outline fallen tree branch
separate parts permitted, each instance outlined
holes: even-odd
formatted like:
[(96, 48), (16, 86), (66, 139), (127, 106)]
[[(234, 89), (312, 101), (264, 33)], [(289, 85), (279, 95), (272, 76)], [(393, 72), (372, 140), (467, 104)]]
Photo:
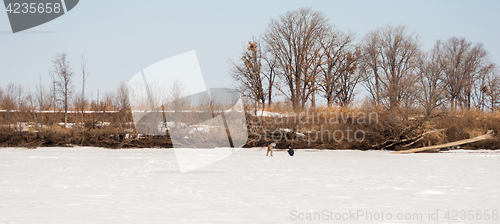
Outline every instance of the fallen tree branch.
[(408, 144), (401, 146), (404, 148), (408, 147), (414, 144), (424, 138), (424, 136), (430, 134), (443, 131), (447, 129), (436, 129), (438, 130), (434, 130), (428, 131), (424, 133), (417, 139)]
[(493, 130), (489, 130), (485, 135), (478, 136), (473, 138), (447, 143), (439, 145), (431, 146), (424, 147), (393, 152), (391, 153), (396, 154), (405, 154), (419, 152), (431, 150), (435, 149), (439, 149), (451, 147), (475, 142), (488, 139), (492, 139), (493, 137)]
[[(415, 137), (398, 140), (392, 140), (391, 139), (392, 143), (381, 148), (381, 150), (384, 150), (397, 144), (403, 144), (407, 142), (411, 142), (407, 144), (402, 146), (404, 148), (412, 145), (422, 139), (425, 135), (432, 134), (432, 133), (444, 131), (446, 129), (438, 129), (436, 130), (432, 130), (425, 132), (420, 135)], [(391, 141), (387, 141), (383, 144), (386, 144)]]
[[(439, 115), (426, 115), (420, 120), (416, 121), (416, 124), (408, 126), (399, 131), (399, 133), (394, 135), (396, 137), (395, 138), (387, 140), (385, 142), (373, 145), (372, 144), (372, 148), (379, 148), (382, 150), (395, 146), (395, 145), (404, 144), (408, 142), (413, 141), (416, 139), (418, 139), (427, 134), (433, 133), (434, 130), (429, 132), (430, 133), (425, 132), (421, 134), (414, 137), (409, 137), (408, 135), (418, 129), (420, 133), (423, 124), (433, 118), (441, 116), (441, 115), (437, 114)], [(409, 145), (413, 145), (411, 144), (406, 144)], [(441, 129), (438, 130), (441, 131)], [(399, 139), (402, 138), (404, 139)]]

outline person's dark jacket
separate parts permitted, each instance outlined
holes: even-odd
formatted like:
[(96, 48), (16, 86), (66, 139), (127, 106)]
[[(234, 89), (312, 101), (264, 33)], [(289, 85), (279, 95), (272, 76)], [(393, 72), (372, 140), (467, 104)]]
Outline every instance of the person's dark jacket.
[(293, 156), (294, 155), (294, 151), (293, 147), (289, 147), (288, 152), (290, 156)]

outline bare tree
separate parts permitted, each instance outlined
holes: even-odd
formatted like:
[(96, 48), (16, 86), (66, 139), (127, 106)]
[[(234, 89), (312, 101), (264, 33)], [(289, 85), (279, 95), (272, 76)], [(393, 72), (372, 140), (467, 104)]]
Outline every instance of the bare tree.
[[(188, 109), (191, 105), (191, 101), (185, 98), (187, 95), (185, 85), (179, 80), (175, 79), (171, 84), (168, 89), (168, 96), (169, 98), (168, 103), (164, 104), (167, 107), (162, 106), (162, 111), (163, 109), (164, 114), (168, 114), (164, 111), (169, 110), (174, 110), (174, 116), (168, 116), (170, 120), (174, 122), (174, 127), (179, 128), (181, 123), (180, 122), (180, 113), (184, 110)], [(167, 119), (165, 116), (164, 120), (166, 123)]]
[(26, 105), (25, 96), (26, 98), (26, 93), (24, 91), (24, 87), (20, 84), (19, 83), (16, 87), (16, 101), (18, 110), (23, 110)]
[(169, 88), (169, 101), (171, 106), (172, 104), (172, 109), (176, 110), (177, 111), (183, 108), (186, 108), (188, 103), (187, 100), (181, 100), (187, 95), (184, 84), (180, 81), (176, 79), (175, 79)]
[[(239, 90), (242, 95), (250, 98), (257, 104), (260, 104), (263, 108), (265, 104), (266, 98), (266, 94), (264, 90), (264, 74), (262, 71), (262, 54), (260, 42), (254, 38), (250, 41), (238, 63), (232, 62), (231, 76), (240, 84)], [(257, 105), (256, 105), (254, 110), (257, 110)]]
[(115, 108), (112, 106), (114, 105), (113, 100), (115, 97), (113, 92), (105, 92), (103, 95), (102, 99), (100, 99), (101, 108), (103, 113), (103, 114), (107, 111), (113, 111)]
[(36, 100), (35, 100), (38, 105), (38, 109), (41, 111), (44, 110), (46, 105), (45, 104), (46, 100), (45, 97), (46, 93), (44, 85), (42, 84), (42, 80), (40, 74), (39, 76), (39, 82), (36, 87)]
[(121, 81), (118, 86), (114, 94), (114, 107), (118, 109), (118, 111), (117, 115), (114, 120), (115, 124), (116, 125), (122, 128), (127, 126), (126, 125), (126, 121), (128, 120), (128, 112), (130, 112), (130, 106), (129, 93), (128, 86), (122, 81)]
[(330, 32), (321, 40), (322, 54), (320, 70), (318, 79), (319, 81), (319, 86), (327, 102), (327, 106), (331, 107), (336, 101), (343, 107), (348, 105), (352, 101), (354, 93), (354, 89), (361, 77), (356, 72), (357, 68), (357, 64), (360, 54), (352, 45), (353, 38), (353, 34), (345, 34), (342, 32), (337, 30), (333, 30)]
[(316, 73), (312, 71), (317, 68), (319, 53), (320, 46), (319, 41), (330, 29), (328, 21), (321, 12), (314, 11), (310, 8), (301, 8), (297, 10), (287, 12), (277, 20), (272, 19), (264, 36), (267, 50), (276, 61), (276, 66), (280, 78), (289, 91), (280, 90), (287, 98), (291, 100), (294, 110), (301, 109), (315, 92), (316, 84)]
[(344, 67), (339, 74), (339, 77), (337, 85), (336, 100), (341, 107), (345, 107), (349, 105), (353, 102), (355, 94), (355, 89), (358, 84), (361, 80), (361, 76), (358, 70), (358, 62), (361, 54), (359, 50), (354, 50), (343, 55), (343, 62), (341, 66)]
[(34, 123), (36, 124), (36, 128), (40, 127), (39, 124), (39, 114), (41, 115), (40, 118), (41, 118), (44, 116), (39, 113), (37, 113), (36, 108), (37, 108), (38, 100), (37, 92), (33, 93), (29, 88), (26, 94), (25, 99), (25, 100), (27, 103), (27, 109), (33, 118)]
[(16, 101), (17, 89), (15, 85), (16, 84), (10, 83), (7, 87), (3, 97), (2, 104), (2, 106), (7, 112), (16, 109)]
[(65, 128), (67, 123), (67, 115), (69, 103), (73, 89), (72, 79), (74, 74), (71, 70), (70, 64), (67, 58), (66, 53), (58, 53), (53, 61), (54, 67), (54, 71), (53, 71), (56, 76), (58, 80), (57, 80), (56, 84), (58, 88), (58, 93), (60, 94), (64, 108), (65, 113), (64, 118)]
[(485, 88), (487, 88), (487, 80), (489, 73), (488, 71), (488, 73), (484, 73), (480, 74), (477, 75), (475, 83), (475, 87), (473, 89), (474, 100), (476, 103), (476, 108), (484, 112), (486, 105), (487, 92)]
[(265, 63), (264, 63), (262, 71), (266, 80), (267, 80), (267, 92), (264, 94), (268, 96), (268, 100), (267, 98), (268, 106), (271, 106), (272, 102), (273, 95), (273, 91), (275, 87), (275, 84), (277, 75), (276, 70), (277, 62), (276, 58), (272, 57), (271, 58), (267, 52), (266, 52), (263, 57)]
[(86, 68), (87, 62), (83, 53), (81, 56), (81, 63), (82, 81), (82, 91), (80, 99), (81, 103), (81, 104), (82, 122), (84, 119), (84, 115), (85, 105), (87, 104), (85, 96), (85, 88), (86, 78), (88, 77), (88, 73)]
[(495, 71), (494, 73), (491, 73), (486, 76), (486, 80), (485, 85), (480, 89), (484, 92), (487, 103), (490, 108), (492, 112), (497, 111), (500, 106), (500, 77), (497, 72), (499, 71)]
[(395, 26), (388, 25), (384, 27), (368, 33), (365, 37), (362, 42), (363, 59), (361, 65), (363, 74), (365, 78), (365, 86), (376, 103), (379, 104), (384, 100), (388, 106), (389, 110), (397, 109), (405, 93), (415, 81), (415, 72), (420, 50), (419, 37), (413, 33), (409, 33), (405, 26)]
[(3, 96), (1, 104), (3, 109), (6, 110), (5, 119), (6, 120), (10, 122), (14, 122), (13, 121), (11, 118), (11, 111), (16, 109), (16, 101), (17, 89), (15, 85), (16, 84), (11, 83), (9, 84), (8, 84)]
[(237, 63), (230, 61), (232, 65), (231, 75), (239, 84), (238, 89), (241, 94), (252, 100), (255, 104), (254, 108), (256, 112), (259, 105), (264, 111), (266, 100), (269, 107), (272, 103), (273, 93), (275, 86), (277, 70), (276, 58), (274, 57), (268, 52), (263, 49), (260, 39), (254, 37), (248, 43), (242, 57)]
[(363, 78), (363, 84), (368, 92), (369, 92), (372, 98), (373, 103), (377, 106), (381, 106), (383, 96), (382, 89), (380, 81), (381, 77), (379, 68), (381, 63), (379, 59), (381, 52), (377, 48), (379, 41), (379, 35), (377, 35), (373, 32), (366, 35), (361, 44), (362, 53), (362, 57), (360, 65), (360, 73)]
[(301, 108), (304, 108), (308, 100), (311, 102), (311, 108), (315, 109), (316, 99), (316, 94), (318, 90), (317, 80), (318, 78), (318, 74), (321, 69), (322, 62), (321, 61), (321, 57), (323, 49), (322, 49), (320, 44), (322, 36), (317, 41), (317, 42), (308, 54), (308, 56), (305, 60), (305, 68), (309, 68), (304, 76), (304, 84), (303, 86), (304, 90), (302, 95), (300, 96), (301, 100)]
[(2, 104), (1, 103), (3, 100), (3, 90), (1, 86), (0, 87), (0, 108), (2, 108)]
[(120, 82), (118, 87), (116, 91), (116, 98), (117, 102), (116, 103), (120, 111), (125, 111), (129, 109), (130, 109), (130, 105), (128, 88), (126, 84), (122, 81), (123, 82)]
[[(43, 85), (41, 76), (39, 76), (39, 82), (36, 86), (35, 93), (32, 93), (32, 97), (37, 106), (39, 111), (42, 112), (48, 108), (50, 108), (50, 102), (51, 96), (50, 92), (46, 90), (46, 86)], [(44, 122), (44, 116), (40, 116), (40, 119), (37, 121), (43, 124)]]
[(56, 111), (57, 103), (58, 103), (57, 92), (57, 82), (53, 73), (52, 72), (50, 73), (51, 83), (50, 95), (51, 95), (50, 103), (52, 107), (54, 113)]
[(445, 42), (441, 46), (443, 54), (441, 62), (445, 72), (444, 81), (452, 109), (457, 109), (458, 105), (469, 109), (471, 108), (473, 89), (478, 76), (486, 74), (492, 70), (494, 66), (488, 59), (488, 54), (481, 43), (478, 43), (473, 46), (472, 42), (468, 42), (465, 38), (452, 37)]
[(419, 62), (419, 70), (417, 74), (418, 76), (417, 81), (418, 79), (418, 98), (419, 104), (424, 108), (428, 116), (432, 114), (433, 110), (439, 107), (444, 104), (445, 97), (443, 80), (444, 76), (444, 70), (440, 62), (442, 59), (441, 45), (439, 40), (431, 51), (426, 54), (422, 55)]

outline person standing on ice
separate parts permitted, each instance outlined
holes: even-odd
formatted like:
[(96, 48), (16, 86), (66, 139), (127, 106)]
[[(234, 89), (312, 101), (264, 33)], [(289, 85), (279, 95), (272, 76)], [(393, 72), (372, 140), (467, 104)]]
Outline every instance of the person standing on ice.
[(272, 142), (268, 145), (268, 149), (266, 155), (267, 157), (270, 151), (271, 156), (273, 156), (273, 150), (276, 146), (276, 143)]
[(292, 146), (290, 144), (288, 147), (288, 152), (290, 156), (293, 156), (294, 154), (294, 150)]

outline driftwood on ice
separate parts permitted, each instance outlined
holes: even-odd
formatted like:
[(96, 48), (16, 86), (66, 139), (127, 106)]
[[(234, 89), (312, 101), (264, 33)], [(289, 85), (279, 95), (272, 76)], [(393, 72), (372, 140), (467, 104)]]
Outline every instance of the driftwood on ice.
[(400, 140), (395, 140), (391, 139), (386, 141), (383, 143), (371, 146), (377, 148), (383, 145), (386, 145), (383, 147), (379, 149), (384, 150), (391, 147), (392, 147), (396, 145), (404, 144), (406, 144), (401, 147), (406, 147), (410, 146), (424, 138), (424, 136), (430, 134), (443, 131), (446, 129), (440, 129), (436, 130), (433, 130), (425, 132), (418, 136), (410, 138), (408, 138)]
[(424, 147), (406, 150), (391, 152), (394, 154), (405, 154), (419, 152), (436, 149), (440, 149), (445, 148), (457, 146), (461, 145), (475, 142), (488, 139), (492, 139), (493, 137), (493, 132), (494, 131), (490, 130), (484, 135), (478, 136), (473, 138), (467, 139), (462, 140), (448, 143), (437, 145)]

